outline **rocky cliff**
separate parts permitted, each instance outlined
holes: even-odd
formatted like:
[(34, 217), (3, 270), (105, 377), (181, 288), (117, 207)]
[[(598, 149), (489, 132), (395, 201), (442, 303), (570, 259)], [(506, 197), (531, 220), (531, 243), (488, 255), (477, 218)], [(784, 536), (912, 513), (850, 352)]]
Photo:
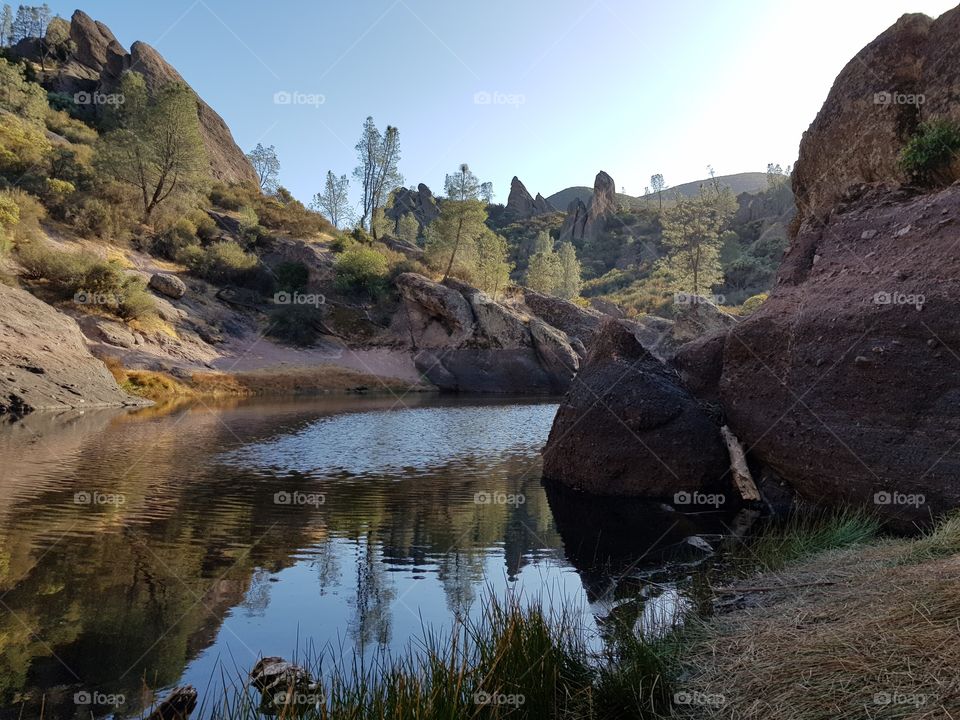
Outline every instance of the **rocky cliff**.
[(400, 219), (407, 214), (411, 214), (417, 219), (421, 231), (439, 215), (439, 206), (429, 187), (420, 182), (416, 191), (402, 186), (393, 192), (393, 204), (385, 210), (385, 214), (394, 224), (394, 232), (398, 229)]
[[(124, 71), (134, 71), (143, 75), (148, 88), (153, 90), (172, 81), (188, 85), (184, 79), (155, 49), (143, 42), (135, 42), (128, 53), (107, 26), (94, 20), (78, 9), (73, 15), (70, 24), (70, 38), (76, 50), (56, 71), (44, 75), (43, 83), (47, 88), (72, 95), (79, 92), (96, 93), (110, 93), (116, 89)], [(203, 99), (197, 96), (200, 129), (209, 161), (212, 177), (225, 182), (256, 181), (256, 175), (244, 153), (236, 144), (226, 123)]]
[(513, 221), (527, 219), (539, 215), (555, 212), (555, 208), (538, 192), (536, 198), (532, 197), (527, 189), (518, 177), (514, 176), (511, 183), (511, 187), (505, 211), (506, 216)]

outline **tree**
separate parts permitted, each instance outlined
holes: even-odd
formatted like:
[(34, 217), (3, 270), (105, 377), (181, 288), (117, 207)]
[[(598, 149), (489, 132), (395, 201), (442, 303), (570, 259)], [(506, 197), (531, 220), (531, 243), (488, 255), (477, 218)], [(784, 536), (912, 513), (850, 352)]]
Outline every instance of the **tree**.
[(360, 164), (354, 169), (354, 176), (361, 185), (361, 210), (360, 225), (366, 227), (372, 218), (375, 209), (383, 206), (389, 191), (403, 184), (403, 178), (398, 169), (400, 155), (399, 134), (397, 128), (388, 125), (385, 132), (381, 132), (376, 126), (372, 117), (368, 117), (364, 124), (361, 138), (355, 147)]
[(662, 193), (666, 186), (663, 174), (658, 173), (651, 176), (651, 186), (658, 197), (660, 211), (662, 211)]
[(507, 262), (508, 252), (507, 239), (485, 227), (476, 241), (474, 281), (477, 287), (487, 292), (496, 300), (499, 291), (509, 283), (511, 265)]
[(448, 198), (456, 201), (474, 200), (478, 198), (480, 194), (480, 184), (478, 179), (470, 170), (468, 165), (465, 163), (459, 166), (458, 171), (452, 174), (447, 174), (445, 180), (445, 190)]
[(665, 212), (662, 220), (663, 230), (663, 242), (669, 253), (659, 264), (670, 279), (670, 285), (676, 291), (688, 292), (695, 296), (706, 292), (723, 280), (719, 256), (721, 244), (721, 232), (736, 210), (736, 200), (729, 188), (721, 187), (714, 192), (702, 187), (698, 197), (686, 198), (678, 195), (676, 205)]
[(480, 186), (480, 196), (487, 205), (492, 204), (495, 195), (492, 182), (483, 182)]
[(464, 275), (467, 280), (476, 264), (475, 249), (478, 240), (486, 228), (487, 213), (482, 201), (474, 200), (447, 200), (441, 206), (440, 214), (428, 227), (426, 258), (428, 262), (438, 268), (443, 268), (443, 280), (455, 272)]
[(4, 4), (0, 16), (0, 47), (6, 47), (12, 45), (14, 29), (13, 27), (14, 19), (12, 8), (9, 4)]
[(261, 191), (269, 193), (276, 189), (280, 165), (274, 145), (265, 148), (262, 144), (258, 143), (254, 150), (246, 156), (251, 163), (257, 175)]
[[(96, 161), (98, 167), (106, 176), (137, 189), (142, 197), (143, 221), (148, 224), (154, 209), (173, 196), (198, 192), (206, 184), (208, 167), (197, 114), (197, 100), (190, 88), (178, 83), (171, 83), (159, 89), (156, 94), (138, 107), (126, 107), (120, 118), (121, 126), (103, 136), (99, 144)], [(128, 89), (134, 97), (145, 84), (142, 76), (136, 73), (126, 73), (121, 84), (125, 97)]]
[(62, 58), (66, 57), (66, 51), (71, 47), (70, 42), (70, 24), (58, 15), (50, 19), (47, 24), (43, 39), (40, 45), (41, 53), (41, 68), (45, 70), (45, 62), (51, 53)]
[(420, 224), (416, 217), (413, 213), (406, 213), (400, 217), (397, 223), (397, 234), (400, 239), (412, 245), (416, 245), (420, 234)]
[(546, 250), (535, 252), (530, 258), (525, 279), (525, 286), (539, 293), (553, 295), (563, 280), (563, 268), (559, 257), (550, 246)]
[(29, 8), (23, 5), (19, 5), (17, 9), (15, 17), (12, 24), (11, 44), (15, 44), (20, 41), (30, 36), (33, 24)]
[(767, 186), (769, 190), (777, 190), (785, 184), (788, 178), (788, 173), (784, 173), (783, 169), (779, 164), (769, 163), (767, 167)]
[(570, 242), (565, 242), (560, 245), (558, 255), (562, 271), (560, 282), (556, 290), (556, 294), (563, 299), (571, 299), (579, 296), (582, 287), (581, 266), (573, 246)]
[(327, 171), (324, 191), (315, 195), (310, 206), (324, 214), (336, 228), (340, 228), (343, 224), (349, 223), (352, 217), (349, 201), (349, 179), (345, 174), (337, 178), (332, 171)]

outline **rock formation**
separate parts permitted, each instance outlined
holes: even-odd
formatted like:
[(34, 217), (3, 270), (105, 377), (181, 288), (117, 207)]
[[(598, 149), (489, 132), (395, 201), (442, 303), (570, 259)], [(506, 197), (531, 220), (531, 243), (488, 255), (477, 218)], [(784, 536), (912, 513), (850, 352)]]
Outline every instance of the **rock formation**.
[(614, 180), (606, 172), (600, 171), (595, 178), (594, 191), (588, 206), (578, 199), (574, 200), (568, 207), (566, 217), (559, 236), (559, 241), (591, 241), (596, 239), (603, 230), (608, 220), (616, 213), (618, 207)]
[(916, 128), (922, 116), (925, 120), (941, 117), (960, 119), (960, 108), (955, 101), (960, 83), (960, 50), (955, 41), (960, 29), (960, 9), (953, 9), (935, 20), (921, 14), (906, 14), (856, 55), (839, 74), (822, 109), (803, 138), (792, 178), (799, 211), (797, 227), (810, 217), (824, 218), (851, 185), (866, 182), (889, 181), (900, 182), (904, 179), (898, 164), (898, 155), (905, 141)]
[(421, 231), (440, 214), (438, 204), (429, 187), (420, 182), (416, 191), (403, 187), (397, 188), (393, 193), (393, 205), (385, 210), (385, 216), (394, 222), (394, 233), (398, 228), (400, 219), (407, 214), (413, 214), (419, 223)]
[(545, 478), (591, 494), (673, 499), (675, 493), (718, 489), (728, 462), (726, 450), (718, 427), (689, 392), (681, 386), (678, 376), (645, 350), (626, 325), (614, 319), (606, 319), (577, 377), (559, 409), (543, 453)]
[[(97, 22), (78, 9), (72, 16), (70, 24), (70, 38), (76, 49), (56, 74), (49, 74), (42, 82), (49, 89), (70, 94), (83, 91), (110, 93), (116, 91), (124, 71), (134, 71), (143, 75), (148, 88), (152, 91), (165, 84), (172, 82), (187, 84), (180, 74), (154, 49), (145, 43), (135, 42), (128, 53), (104, 24)], [(197, 95), (198, 117), (212, 177), (225, 182), (256, 181), (255, 172), (241, 149), (237, 146), (227, 125), (213, 109)]]
[(535, 200), (518, 177), (514, 176), (511, 182), (511, 187), (504, 213), (512, 220), (521, 220), (556, 211), (543, 196), (538, 193)]
[(0, 378), (0, 415), (19, 417), (35, 410), (88, 408), (144, 404), (142, 400), (129, 396), (121, 390), (103, 363), (91, 355), (87, 348), (84, 337), (75, 321), (25, 291), (0, 284)]
[(391, 327), (392, 336), (408, 344), (414, 353), (417, 367), (426, 378), (442, 390), (467, 392), (548, 394), (565, 391), (579, 367), (580, 356), (575, 348), (577, 341), (541, 318), (527, 316), (508, 306), (495, 302), (483, 292), (452, 279), (439, 284), (415, 273), (404, 273), (397, 278), (396, 283), (404, 302)]

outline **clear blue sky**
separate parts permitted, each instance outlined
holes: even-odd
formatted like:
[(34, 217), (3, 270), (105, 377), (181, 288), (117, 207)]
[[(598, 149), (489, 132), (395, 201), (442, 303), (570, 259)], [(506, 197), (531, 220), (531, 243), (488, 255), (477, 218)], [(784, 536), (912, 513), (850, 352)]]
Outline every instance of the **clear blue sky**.
[[(399, 126), (403, 156), (400, 166), (408, 184), (424, 182), (441, 193), (445, 173), (467, 161), (482, 180), (492, 180), (498, 201), (505, 202), (511, 176), (518, 175), (532, 192), (547, 195), (570, 185), (591, 185), (597, 170), (604, 169), (630, 194), (642, 194), (651, 174), (662, 171), (669, 186), (704, 177), (708, 163), (720, 174), (765, 170), (767, 162), (794, 163), (800, 137), (819, 109), (837, 73), (858, 50), (906, 12), (941, 13), (954, 5), (944, 0), (728, 0), (720, 3), (703, 0), (488, 0), (482, 3), (444, 0), (167, 0), (160, 2), (89, 0), (80, 9), (108, 25), (126, 47), (138, 38), (156, 47), (224, 118), (244, 151), (261, 142), (276, 145), (282, 165), (281, 182), (304, 201), (320, 189), (326, 170), (349, 174), (355, 164), (354, 145), (365, 117)], [(277, 92), (324, 96), (323, 105), (275, 104)], [(49, 2), (55, 12), (69, 18), (77, 2)]]

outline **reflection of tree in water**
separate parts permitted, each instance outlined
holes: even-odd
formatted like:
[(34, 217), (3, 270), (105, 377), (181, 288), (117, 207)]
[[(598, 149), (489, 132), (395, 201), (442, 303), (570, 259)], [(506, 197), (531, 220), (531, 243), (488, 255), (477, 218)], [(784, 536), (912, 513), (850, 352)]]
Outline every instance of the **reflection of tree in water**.
[(476, 586), (483, 578), (483, 565), (482, 558), (472, 553), (462, 553), (458, 550), (444, 555), (438, 563), (437, 574), (446, 595), (446, 603), (449, 610), (455, 617), (464, 617), (472, 605), (476, 597)]
[(269, 604), (269, 580), (271, 573), (262, 568), (256, 568), (253, 572), (250, 581), (250, 586), (240, 606), (245, 610), (247, 615), (251, 617), (263, 617)]
[(354, 610), (354, 616), (350, 622), (349, 630), (352, 638), (360, 647), (364, 648), (375, 639), (379, 645), (385, 646), (389, 643), (391, 624), (390, 605), (396, 594), (395, 589), (388, 586), (384, 566), (371, 547), (371, 536), (368, 532), (365, 537), (356, 543), (356, 592), (351, 604)]
[(341, 573), (338, 560), (336, 556), (337, 545), (331, 538), (326, 538), (313, 548), (316, 556), (312, 563), (317, 571), (321, 597), (326, 596), (332, 588), (336, 587), (340, 581)]

